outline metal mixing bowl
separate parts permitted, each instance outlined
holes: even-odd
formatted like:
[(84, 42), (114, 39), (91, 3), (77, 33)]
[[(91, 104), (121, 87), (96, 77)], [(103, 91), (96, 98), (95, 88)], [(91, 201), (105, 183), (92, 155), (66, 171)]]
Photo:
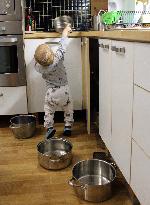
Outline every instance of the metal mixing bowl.
[(36, 117), (33, 115), (19, 115), (14, 117), (13, 116), (10, 120), (10, 124), (11, 123), (9, 127), (10, 127), (12, 131), (16, 138), (23, 139), (32, 137), (35, 133), (36, 129)]
[(56, 17), (54, 20), (54, 27), (56, 32), (62, 33), (63, 30), (67, 24), (70, 24), (70, 28), (72, 25), (73, 21), (71, 17), (69, 16), (63, 15), (65, 16)]
[(45, 168), (48, 169), (56, 170), (65, 168), (70, 165), (72, 158), (72, 145), (68, 140), (61, 138), (56, 138), (54, 137), (49, 140), (44, 141), (40, 142), (37, 146), (38, 156), (38, 160), (40, 165)]

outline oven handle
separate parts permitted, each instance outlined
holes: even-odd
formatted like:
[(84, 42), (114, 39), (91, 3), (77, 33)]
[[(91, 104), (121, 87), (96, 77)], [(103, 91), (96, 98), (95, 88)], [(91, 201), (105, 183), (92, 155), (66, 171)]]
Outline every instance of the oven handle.
[(17, 38), (16, 38), (12, 37), (14, 38), (10, 37), (11, 38), (0, 37), (0, 43), (13, 43), (18, 41)]

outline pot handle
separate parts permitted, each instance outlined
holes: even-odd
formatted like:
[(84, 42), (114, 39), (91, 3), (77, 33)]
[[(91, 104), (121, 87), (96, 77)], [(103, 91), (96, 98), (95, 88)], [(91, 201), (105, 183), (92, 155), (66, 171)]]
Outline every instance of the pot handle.
[(20, 128), (19, 126), (15, 126), (12, 124), (8, 126), (10, 127), (9, 128), (13, 129)]
[(79, 187), (83, 189), (87, 188), (86, 187), (86, 185), (80, 184), (75, 183), (78, 181), (73, 177), (68, 181), (68, 183), (69, 185), (75, 187)]
[(60, 159), (56, 160), (51, 160), (50, 158), (49, 162), (56, 163), (60, 161)]
[(61, 161), (62, 160), (61, 156), (59, 159), (54, 159), (56, 160), (50, 159), (48, 160), (51, 162), (56, 163)]
[(116, 163), (112, 162), (109, 163), (112, 165), (116, 170), (117, 168), (117, 167)]

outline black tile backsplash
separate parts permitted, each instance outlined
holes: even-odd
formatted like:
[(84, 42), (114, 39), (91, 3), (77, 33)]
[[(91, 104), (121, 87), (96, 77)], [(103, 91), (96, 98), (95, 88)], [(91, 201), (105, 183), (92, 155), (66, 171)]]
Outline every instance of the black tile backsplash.
[(33, 11), (33, 13), (34, 17), (35, 15), (37, 27), (36, 25), (36, 30), (47, 31), (54, 31), (53, 22), (56, 16), (68, 15), (72, 17), (73, 19), (73, 29), (78, 30), (86, 30), (91, 27), (91, 9), (90, 0), (42, 0), (26, 0), (26, 5), (27, 7), (31, 7)]

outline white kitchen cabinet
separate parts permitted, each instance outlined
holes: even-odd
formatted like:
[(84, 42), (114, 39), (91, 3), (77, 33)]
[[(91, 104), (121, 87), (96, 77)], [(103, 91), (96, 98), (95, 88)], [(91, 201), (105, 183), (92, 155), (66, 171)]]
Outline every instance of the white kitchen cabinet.
[[(39, 112), (43, 112), (44, 110), (44, 100), (46, 89), (45, 82), (41, 75), (35, 70), (34, 65), (35, 64), (34, 57), (34, 53), (37, 46), (46, 42), (57, 42), (61, 39), (57, 38), (50, 38), (48, 39), (25, 39), (25, 58), (27, 70), (27, 82), (28, 104), (28, 109), (30, 113)], [(70, 86), (73, 99), (74, 103), (74, 109), (77, 110), (81, 110), (82, 108), (82, 73), (81, 52), (81, 39), (79, 38), (69, 38), (69, 43), (66, 54), (65, 55), (65, 59), (64, 64), (67, 70), (69, 84)], [(52, 49), (56, 49), (56, 45), (52, 47), (54, 48)]]
[(132, 143), (132, 150), (131, 169), (131, 182), (130, 184), (134, 192), (142, 205), (149, 205), (150, 203), (150, 179), (149, 175), (150, 165), (150, 156), (149, 158), (145, 152), (144, 154), (144, 152), (137, 143), (133, 140)]
[(28, 113), (27, 106), (26, 86), (21, 86), (19, 87), (0, 87), (0, 115), (7, 115), (22, 114), (26, 114)]
[[(149, 55), (150, 45), (143, 43), (135, 43), (110, 40), (105, 41), (101, 39), (99, 43), (105, 44), (109, 42), (109, 46), (111, 43), (111, 51), (105, 50), (100, 48), (100, 71), (99, 75), (100, 79), (100, 109), (99, 107), (100, 128), (99, 132), (114, 159), (142, 205), (149, 205), (150, 181), (149, 175), (150, 163), (150, 140), (149, 136), (150, 130), (149, 126), (150, 118), (150, 73), (149, 69), (150, 61)], [(111, 131), (110, 137), (107, 138), (103, 137), (103, 133), (110, 133), (110, 127)], [(111, 112), (111, 124), (108, 117)], [(104, 132), (104, 127), (108, 127), (106, 132)], [(110, 93), (108, 87), (111, 86), (111, 95)], [(108, 77), (108, 81), (106, 80), (106, 76)], [(107, 114), (109, 109), (109, 115)], [(106, 93), (108, 94), (106, 98)]]
[(149, 55), (150, 51), (150, 44), (146, 43), (135, 43), (134, 48), (134, 65), (135, 69), (134, 78), (134, 83), (150, 91), (150, 59)]
[(133, 93), (133, 43), (117, 41), (112, 41), (111, 67), (111, 71), (112, 79), (111, 77), (112, 89), (112, 134), (111, 153), (123, 174), (128, 182), (130, 178), (130, 168), (131, 146), (132, 124), (132, 115)]
[(133, 116), (133, 137), (134, 139), (150, 157), (150, 123), (149, 125), (150, 119), (150, 92), (147, 91), (136, 86), (134, 86), (134, 97)]
[(111, 152), (111, 52), (111, 42), (110, 40), (100, 39), (99, 42), (99, 133), (107, 147)]
[(99, 77), (99, 114), (99, 132), (102, 138), (110, 152), (123, 174), (128, 183), (130, 179), (130, 169), (131, 147), (132, 123), (132, 115), (133, 93), (133, 43), (117, 41), (99, 40), (99, 44), (105, 48), (99, 48), (99, 70), (100, 68)]

